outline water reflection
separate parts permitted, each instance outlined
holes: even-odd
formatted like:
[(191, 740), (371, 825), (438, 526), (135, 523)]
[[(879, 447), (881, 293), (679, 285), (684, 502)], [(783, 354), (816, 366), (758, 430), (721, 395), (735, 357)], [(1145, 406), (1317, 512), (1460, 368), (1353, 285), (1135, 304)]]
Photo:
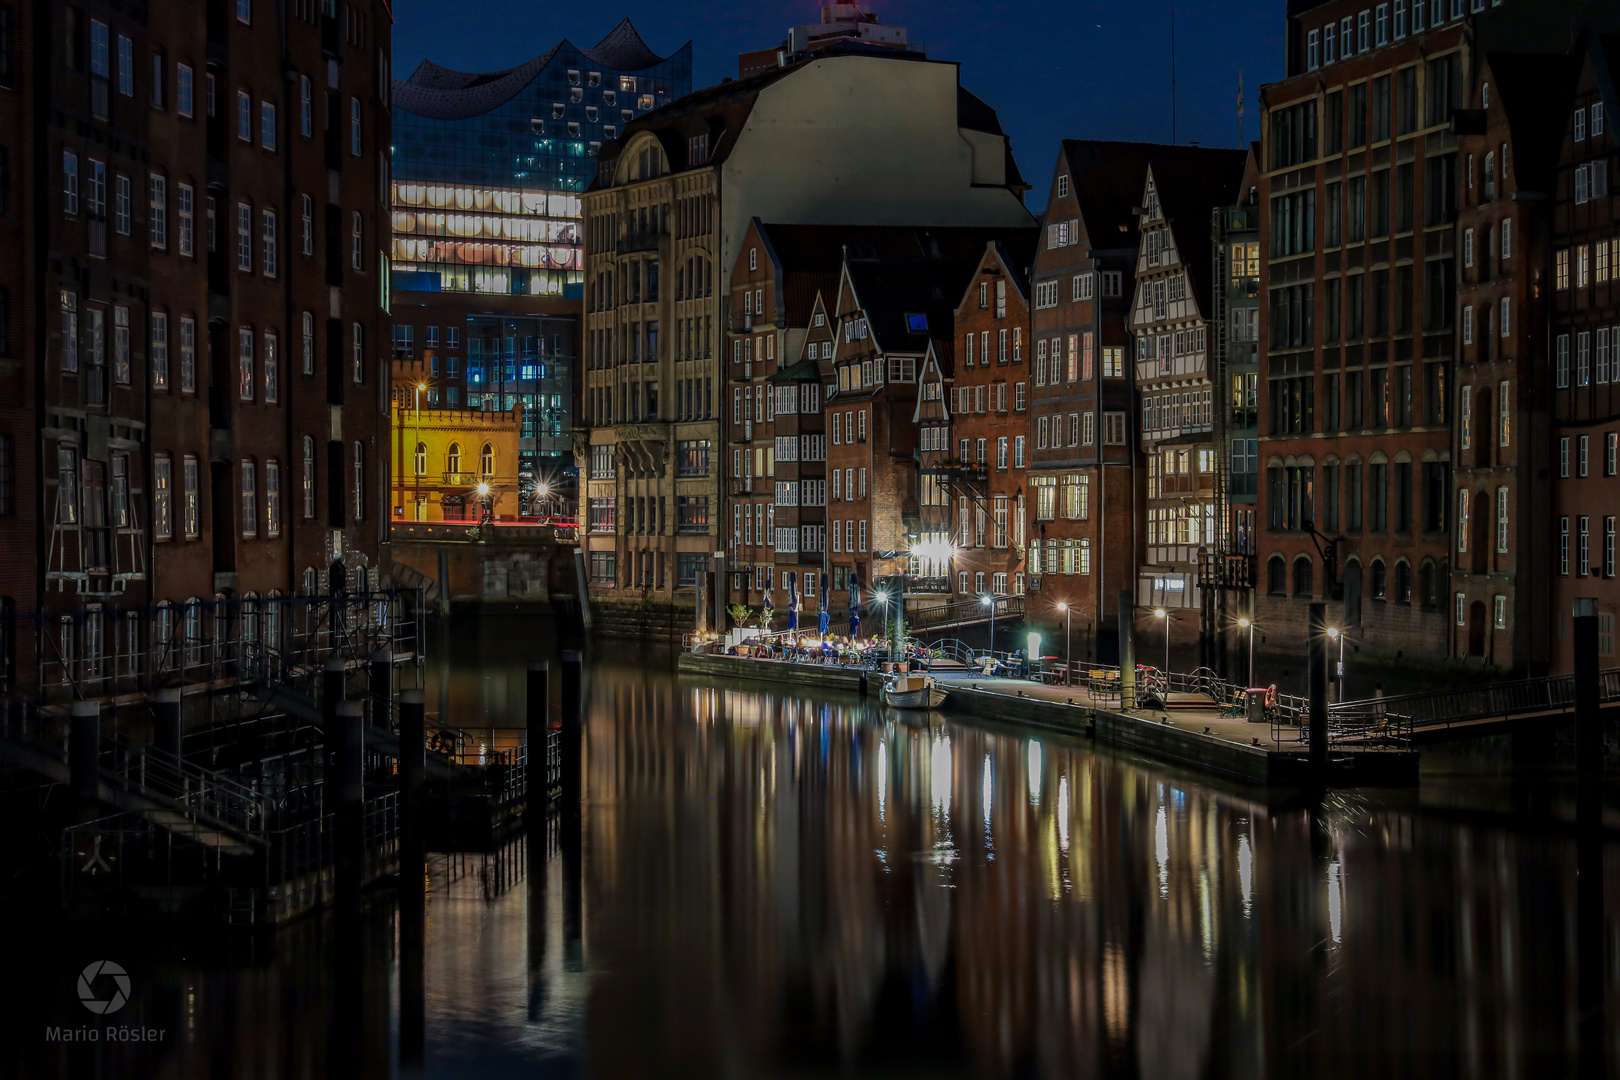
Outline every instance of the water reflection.
[[(1340, 792), (1321, 804), (1232, 790), (1058, 736), (899, 714), (855, 698), (790, 696), (770, 687), (700, 685), (640, 658), (601, 661), (588, 670), (584, 808), (576, 842), (559, 823), (486, 859), (430, 857), (425, 875), (421, 1074), (707, 1077), (890, 1073), (906, 1064), (939, 1076), (1129, 1077), (1443, 1075), (1533, 1077), (1573, 1071), (1579, 1047), (1575, 992), (1582, 953), (1605, 959), (1607, 1056), (1615, 1062), (1620, 926), (1615, 856), (1606, 862), (1608, 903), (1595, 928), (1576, 923), (1574, 843), (1563, 835), (1478, 826), (1412, 809), (1419, 800)], [(353, 930), (362, 980), (346, 1002), (330, 923), (310, 920), (240, 951), (80, 942), (42, 964), (42, 986), (12, 989), (0, 1067), (5, 1076), (399, 1076), (402, 951), (412, 938), (384, 903)], [(106, 955), (126, 963), (135, 984), (127, 1022), (163, 1023), (176, 1037), (151, 1047), (43, 1047), (36, 1034), (46, 1023), (84, 1023), (72, 984), (83, 962)], [(471, 703), (520, 677), (488, 663), (462, 667), (445, 685), (450, 701)], [(521, 723), (519, 693), (489, 725)]]

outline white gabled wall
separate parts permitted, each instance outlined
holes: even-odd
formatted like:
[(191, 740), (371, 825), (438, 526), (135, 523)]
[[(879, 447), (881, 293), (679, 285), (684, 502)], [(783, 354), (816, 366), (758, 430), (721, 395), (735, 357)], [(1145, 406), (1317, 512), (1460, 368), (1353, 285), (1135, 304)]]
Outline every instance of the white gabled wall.
[(722, 165), (721, 265), (730, 269), (751, 221), (802, 224), (955, 226), (1016, 226), (1034, 223), (1017, 192), (1005, 187), (1005, 137), (959, 128), (957, 121), (958, 68), (951, 64), (857, 56), (818, 59), (761, 90), (737, 142)]

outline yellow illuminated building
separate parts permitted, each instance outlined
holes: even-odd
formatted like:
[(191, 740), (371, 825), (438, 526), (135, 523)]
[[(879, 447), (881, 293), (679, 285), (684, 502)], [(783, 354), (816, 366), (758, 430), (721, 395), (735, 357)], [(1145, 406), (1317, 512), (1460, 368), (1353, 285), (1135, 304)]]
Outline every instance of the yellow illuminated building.
[(428, 384), (418, 363), (395, 364), (393, 426), (391, 515), (394, 521), (481, 521), (486, 515), (496, 520), (515, 518), (519, 512), (519, 447), (521, 408), (504, 411), (432, 408), (424, 406)]

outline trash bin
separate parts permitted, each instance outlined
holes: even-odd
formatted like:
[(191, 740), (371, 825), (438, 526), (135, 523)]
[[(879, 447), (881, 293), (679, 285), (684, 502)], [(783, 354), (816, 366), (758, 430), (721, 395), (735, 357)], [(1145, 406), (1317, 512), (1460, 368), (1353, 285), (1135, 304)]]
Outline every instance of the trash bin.
[(1267, 688), (1248, 688), (1245, 692), (1247, 721), (1253, 723), (1262, 723), (1266, 722), (1265, 707), (1265, 701), (1267, 694)]

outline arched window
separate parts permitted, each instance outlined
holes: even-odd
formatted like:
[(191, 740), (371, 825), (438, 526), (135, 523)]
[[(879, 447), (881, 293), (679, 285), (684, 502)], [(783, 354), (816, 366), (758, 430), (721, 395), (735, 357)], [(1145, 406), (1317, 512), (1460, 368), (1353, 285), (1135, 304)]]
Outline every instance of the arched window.
[(1411, 568), (1407, 562), (1402, 561), (1397, 563), (1395, 570), (1395, 594), (1394, 598), (1397, 603), (1407, 604), (1411, 603)]
[(1436, 606), (1437, 600), (1435, 584), (1435, 565), (1432, 560), (1426, 560), (1419, 568), (1419, 596), (1422, 607), (1426, 609), (1432, 609)]
[(1494, 199), (1496, 190), (1495, 152), (1486, 152), (1484, 159), (1483, 184), (1483, 199), (1488, 200)]
[(1313, 590), (1313, 568), (1312, 563), (1308, 556), (1301, 556), (1296, 558), (1294, 565), (1294, 571), (1293, 592), (1296, 597), (1311, 597)]
[(492, 445), (486, 442), (483, 446), (480, 455), (480, 476), (486, 478), (493, 476), (494, 472), (494, 451)]
[(314, 441), (311, 436), (304, 436), (303, 441), (302, 484), (302, 498), (303, 518), (313, 519), (315, 511), (315, 452)]
[(302, 315), (302, 372), (306, 375), (314, 375), (315, 336), (314, 319), (312, 312), (304, 311)]
[(1370, 592), (1373, 599), (1380, 600), (1385, 600), (1387, 596), (1386, 568), (1384, 562), (1375, 560), (1371, 565), (1370, 578)]
[(424, 443), (419, 442), (416, 447), (414, 467), (415, 473), (418, 477), (425, 475), (427, 468), (427, 449)]
[(358, 321), (352, 324), (352, 357), (353, 381), (357, 384), (363, 384), (365, 368), (364, 359), (364, 338), (363, 327)]
[(353, 443), (353, 519), (358, 522), (364, 519), (365, 494), (364, 474), (365, 470), (364, 444), (358, 440)]
[(461, 470), (461, 448), (459, 443), (452, 442), (447, 452), (446, 465), (446, 471), (450, 473), (459, 473)]
[(315, 567), (308, 567), (305, 572), (303, 582), (303, 590), (306, 595), (314, 595), (316, 591), (318, 579)]
[(1269, 593), (1275, 595), (1286, 595), (1286, 564), (1284, 558), (1280, 555), (1275, 555), (1268, 560), (1267, 573), (1267, 588)]

